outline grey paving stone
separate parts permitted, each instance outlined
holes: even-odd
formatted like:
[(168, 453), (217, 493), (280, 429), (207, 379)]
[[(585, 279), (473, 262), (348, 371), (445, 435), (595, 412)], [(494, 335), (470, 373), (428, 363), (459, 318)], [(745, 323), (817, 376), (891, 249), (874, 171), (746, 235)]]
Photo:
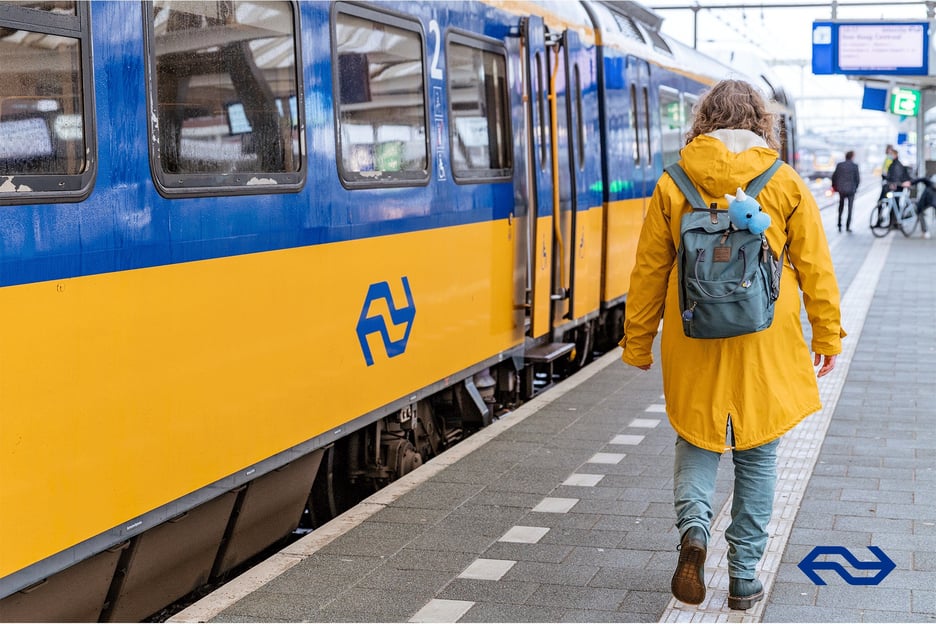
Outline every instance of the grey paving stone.
[(570, 545), (550, 544), (537, 544), (535, 549), (526, 544), (502, 542), (495, 542), (481, 554), (484, 558), (520, 561), (535, 561), (551, 563), (557, 563), (566, 560), (576, 547)]
[(405, 622), (427, 602), (431, 596), (407, 596), (394, 591), (361, 588), (354, 591), (353, 596), (336, 600), (327, 606), (302, 618), (296, 618), (288, 621), (336, 622)]
[[(266, 584), (262, 590), (273, 593), (284, 594), (303, 594), (311, 599), (330, 600), (335, 594), (334, 588), (353, 584), (353, 582), (384, 564), (387, 558), (362, 555), (351, 556), (326, 554), (320, 551), (312, 555), (300, 564), (289, 569)], [(321, 578), (329, 578), (329, 583), (315, 582)]]
[(538, 583), (505, 581), (489, 581), (455, 578), (440, 592), (434, 597), (442, 599), (472, 601), (483, 603), (531, 604), (541, 606), (538, 602), (527, 602), (540, 586)]
[(504, 580), (568, 586), (588, 586), (589, 582), (597, 573), (599, 569), (597, 566), (592, 566), (520, 561), (511, 568), (503, 578)]
[(564, 609), (559, 608), (551, 608), (528, 605), (497, 603), (477, 603), (466, 614), (459, 619), (460, 623), (467, 622), (563, 622)]
[(529, 604), (545, 606), (563, 607), (569, 609), (578, 609), (607, 611), (616, 611), (627, 595), (628, 591), (600, 588), (577, 587), (550, 585), (540, 585), (536, 590), (526, 601)]
[(433, 481), (431, 480), (422, 484), (419, 488), (409, 491), (394, 502), (395, 506), (435, 509), (451, 509), (466, 501), (483, 489), (480, 485)]
[[(570, 553), (565, 560), (568, 564), (581, 565), (595, 565), (605, 568), (630, 568), (647, 565), (650, 561), (653, 553), (646, 551), (640, 551), (625, 549), (608, 549), (593, 547), (578, 546)], [(676, 559), (674, 555), (669, 566), (674, 566)]]
[(665, 570), (642, 568), (603, 568), (589, 581), (588, 586), (613, 589), (639, 591), (660, 592), (669, 595), (670, 582), (673, 570)]
[(900, 611), (911, 612), (911, 592), (903, 589), (895, 589), (887, 587), (883, 584), (876, 586), (849, 586), (833, 575), (827, 580), (828, 586), (819, 586), (816, 599), (816, 607), (832, 607), (840, 609), (854, 609)]
[(467, 534), (462, 530), (442, 526), (428, 530), (409, 542), (406, 546), (415, 549), (446, 551), (461, 553), (481, 553), (491, 545), (499, 536), (489, 535)]
[(400, 569), (386, 565), (364, 576), (355, 583), (355, 587), (382, 590), (394, 590), (413, 597), (424, 596), (426, 602), (439, 590), (451, 580), (445, 575), (440, 575), (437, 570), (409, 569)]
[(623, 536), (618, 531), (582, 530), (559, 527), (551, 530), (540, 541), (544, 544), (558, 544), (576, 546), (593, 546), (599, 548), (615, 548), (621, 543)]
[(649, 591), (629, 591), (617, 609), (630, 613), (641, 613), (649, 615), (659, 614), (664, 610), (673, 597), (668, 588), (665, 592)]
[(414, 530), (413, 525), (378, 522), (365, 522), (355, 527), (350, 531), (339, 538), (320, 549), (318, 553), (356, 556), (389, 556), (401, 549), (420, 534)]
[(456, 574), (463, 570), (478, 557), (476, 553), (464, 553), (449, 551), (434, 551), (422, 549), (405, 548), (392, 557), (387, 559), (385, 565), (402, 570), (426, 570), (438, 572), (448, 572)]
[(862, 611), (857, 609), (824, 608), (816, 607), (781, 605), (769, 605), (764, 609), (763, 622), (826, 622), (830, 623), (841, 622), (862, 622)]

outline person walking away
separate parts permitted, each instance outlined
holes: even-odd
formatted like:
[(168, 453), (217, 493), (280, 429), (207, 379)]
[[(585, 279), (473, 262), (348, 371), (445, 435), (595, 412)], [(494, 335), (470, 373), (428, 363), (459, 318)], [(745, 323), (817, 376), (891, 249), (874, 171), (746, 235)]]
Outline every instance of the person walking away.
[[(671, 583), (672, 594), (683, 603), (700, 604), (705, 598), (704, 566), (713, 515), (712, 502), (720, 456), (730, 447), (735, 476), (730, 525), (724, 533), (728, 543), (729, 607), (743, 611), (762, 599), (765, 590), (755, 571), (766, 547), (776, 479), (776, 454), (781, 436), (821, 406), (816, 379), (833, 371), (845, 333), (842, 329), (839, 291), (819, 209), (807, 185), (789, 165), (783, 163), (756, 198), (772, 221), (764, 234), (773, 250), (786, 249), (774, 319), (766, 330), (729, 338), (699, 339), (686, 337), (679, 305), (677, 258), (681, 216), (692, 209), (669, 173), (661, 176), (653, 192), (640, 235), (625, 314), (622, 361), (645, 371), (653, 365), (652, 347), (662, 316), (661, 361), (667, 416), (676, 433), (674, 471), (674, 508), (680, 537), (679, 556)], [(699, 100), (679, 163), (698, 188), (707, 206), (716, 201), (724, 208), (726, 194), (733, 194), (776, 162), (779, 145), (775, 121), (760, 93), (746, 81), (726, 80), (718, 83)], [(811, 327), (811, 357), (800, 322), (800, 287)]]
[(850, 226), (855, 195), (860, 184), (860, 174), (858, 166), (853, 160), (855, 151), (846, 151), (845, 160), (837, 163), (831, 179), (832, 188), (839, 194), (837, 231), (842, 232), (842, 219), (843, 211), (847, 204), (846, 223), (846, 231), (851, 232)]

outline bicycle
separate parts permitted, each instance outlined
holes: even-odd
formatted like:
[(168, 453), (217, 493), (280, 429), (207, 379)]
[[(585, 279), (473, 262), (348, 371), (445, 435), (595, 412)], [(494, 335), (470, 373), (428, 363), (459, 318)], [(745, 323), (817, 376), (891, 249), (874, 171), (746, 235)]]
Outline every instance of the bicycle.
[(910, 196), (910, 188), (905, 187), (897, 191), (889, 191), (884, 198), (880, 200), (871, 211), (870, 224), (871, 231), (875, 237), (884, 237), (893, 229), (899, 229), (905, 237), (910, 237), (916, 229), (918, 221), (916, 206)]

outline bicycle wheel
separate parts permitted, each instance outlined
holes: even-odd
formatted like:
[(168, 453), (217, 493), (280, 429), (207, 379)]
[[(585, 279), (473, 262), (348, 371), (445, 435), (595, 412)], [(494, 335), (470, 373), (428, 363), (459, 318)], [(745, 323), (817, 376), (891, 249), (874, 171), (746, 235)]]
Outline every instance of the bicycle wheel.
[(870, 220), (870, 226), (872, 233), (875, 237), (882, 237), (886, 236), (891, 228), (891, 218), (890, 201), (887, 199), (882, 199), (872, 208)]
[(909, 200), (898, 208), (898, 224), (901, 231), (905, 237), (910, 237), (916, 229), (918, 222), (918, 218), (915, 201)]

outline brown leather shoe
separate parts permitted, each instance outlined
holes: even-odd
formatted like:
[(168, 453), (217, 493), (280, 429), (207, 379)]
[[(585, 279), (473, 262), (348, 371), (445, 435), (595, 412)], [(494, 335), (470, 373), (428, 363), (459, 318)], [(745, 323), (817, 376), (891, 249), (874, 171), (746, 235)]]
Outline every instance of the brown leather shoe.
[(680, 552), (676, 569), (671, 582), (671, 589), (673, 596), (682, 602), (689, 604), (699, 604), (704, 600), (706, 593), (706, 588), (704, 580), (704, 567), (706, 556), (706, 539), (704, 531), (699, 527), (691, 527), (683, 537), (679, 548)]
[(764, 592), (762, 583), (756, 579), (742, 579), (733, 577), (729, 579), (729, 588), (728, 605), (730, 609), (737, 610), (746, 610), (751, 608), (764, 597)]

